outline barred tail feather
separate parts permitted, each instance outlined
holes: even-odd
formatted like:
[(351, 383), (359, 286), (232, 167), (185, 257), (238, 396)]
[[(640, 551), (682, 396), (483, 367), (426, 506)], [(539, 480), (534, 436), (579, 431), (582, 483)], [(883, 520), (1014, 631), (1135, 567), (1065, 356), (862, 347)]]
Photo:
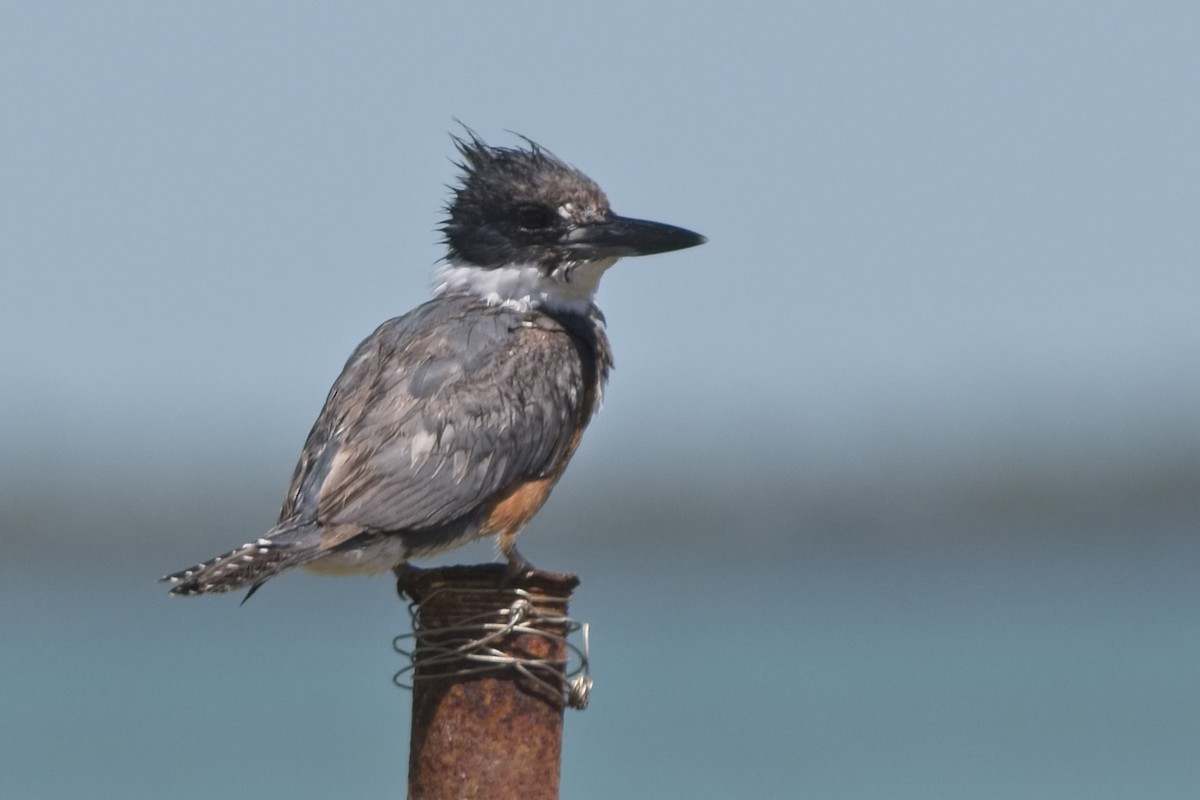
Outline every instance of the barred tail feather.
[(314, 526), (310, 524), (276, 529), (264, 537), (190, 568), (165, 576), (161, 580), (173, 583), (170, 594), (180, 596), (233, 591), (249, 586), (252, 593), (265, 581), (284, 570), (307, 563), (326, 554), (319, 546), (320, 537)]

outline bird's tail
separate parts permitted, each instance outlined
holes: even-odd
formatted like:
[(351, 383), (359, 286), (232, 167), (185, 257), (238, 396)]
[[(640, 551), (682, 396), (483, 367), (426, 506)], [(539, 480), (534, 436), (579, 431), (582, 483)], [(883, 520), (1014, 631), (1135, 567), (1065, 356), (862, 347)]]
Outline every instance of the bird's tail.
[(307, 563), (326, 554), (320, 547), (320, 535), (314, 523), (280, 525), (263, 537), (210, 560), (181, 571), (164, 576), (161, 580), (173, 583), (170, 594), (180, 596), (233, 591), (249, 586), (251, 595), (263, 582), (284, 570)]

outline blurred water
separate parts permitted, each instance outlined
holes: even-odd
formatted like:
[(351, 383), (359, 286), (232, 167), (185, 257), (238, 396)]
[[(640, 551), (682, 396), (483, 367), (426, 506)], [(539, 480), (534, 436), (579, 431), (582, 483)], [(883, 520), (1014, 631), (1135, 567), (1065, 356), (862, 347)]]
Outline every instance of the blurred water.
[[(567, 717), (563, 797), (1191, 798), (1200, 786), (1200, 703), (1196, 525), (1200, 507), (1183, 502), (1073, 519), (1027, 518), (938, 530), (896, 525), (831, 539), (797, 537), (786, 558), (760, 551), (755, 530), (727, 531), (744, 542), (740, 557), (711, 558), (703, 546), (680, 547), (681, 538), (627, 539), (616, 548), (589, 526), (554, 535), (543, 525), (524, 548), (542, 564), (577, 568), (584, 580), (571, 610), (593, 626), (595, 692), (590, 709)], [(302, 575), (277, 580), (241, 609), (234, 598), (168, 599), (150, 578), (169, 567), (131, 548), (102, 564), (60, 570), (40, 556), (7, 563), (2, 573), (0, 796), (32, 800), (67, 797), (401, 797), (406, 767), (408, 697), (388, 682), (398, 665), (389, 638), (406, 628), (406, 615), (386, 580), (331, 580)]]

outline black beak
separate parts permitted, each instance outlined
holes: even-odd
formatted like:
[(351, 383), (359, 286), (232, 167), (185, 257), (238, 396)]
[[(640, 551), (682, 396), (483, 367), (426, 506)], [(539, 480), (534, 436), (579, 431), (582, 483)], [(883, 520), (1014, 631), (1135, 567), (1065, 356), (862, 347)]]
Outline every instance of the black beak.
[(563, 241), (574, 253), (588, 260), (603, 258), (650, 255), (688, 248), (706, 243), (706, 237), (686, 229), (662, 223), (622, 217), (614, 215), (606, 221), (579, 226), (567, 233)]

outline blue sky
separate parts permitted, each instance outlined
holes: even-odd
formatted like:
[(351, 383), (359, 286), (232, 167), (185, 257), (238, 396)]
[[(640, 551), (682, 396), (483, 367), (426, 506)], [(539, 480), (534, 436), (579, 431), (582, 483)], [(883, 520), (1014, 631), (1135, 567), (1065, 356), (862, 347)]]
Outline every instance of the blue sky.
[(3, 407), (24, 423), (11, 434), (20, 461), (47, 447), (126, 448), (151, 458), (164, 442), (220, 459), (233, 440), (301, 436), (347, 352), (377, 323), (422, 301), (440, 248), (434, 230), (452, 173), (448, 132), (457, 116), (493, 142), (512, 143), (511, 129), (535, 138), (600, 181), (620, 212), (686, 225), (711, 237), (705, 249), (619, 265), (600, 292), (619, 362), (600, 436), (679, 446), (757, 442), (779, 459), (860, 460), (890, 450), (989, 452), (1010, 442), (1052, 459), (1057, 448), (1135, 449), (1150, 436), (1198, 443), (1191, 399), (1200, 388), (1197, 138), (1200, 114), (1189, 100), (1200, 76), (1185, 5), (1008, 4), (998, 7), (784, 4), (698, 11), (685, 4), (618, 4), (584, 13), (562, 5), (522, 4), (454, 11), (380, 5), (210, 4), (192, 9), (124, 3), (29, 6), (4, 11), (3, 233)]

